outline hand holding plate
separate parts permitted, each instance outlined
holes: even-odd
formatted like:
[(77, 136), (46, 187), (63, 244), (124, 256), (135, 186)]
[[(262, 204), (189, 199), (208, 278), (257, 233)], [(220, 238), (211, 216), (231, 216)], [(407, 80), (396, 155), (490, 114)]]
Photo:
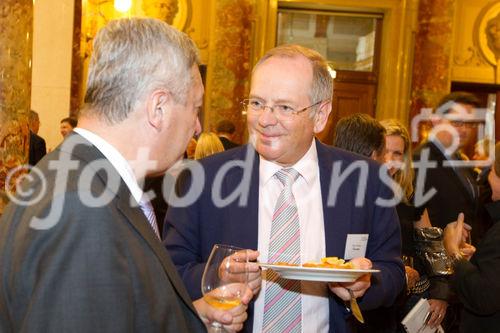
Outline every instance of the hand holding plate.
[[(340, 298), (345, 301), (351, 301), (351, 295), (348, 289), (351, 290), (353, 295), (357, 298), (362, 297), (366, 291), (371, 285), (371, 275), (372, 274), (368, 273), (363, 275), (358, 278), (353, 282), (333, 282), (328, 284), (331, 291)], [(372, 263), (369, 259), (365, 258), (355, 258), (350, 261), (355, 269), (372, 269)]]

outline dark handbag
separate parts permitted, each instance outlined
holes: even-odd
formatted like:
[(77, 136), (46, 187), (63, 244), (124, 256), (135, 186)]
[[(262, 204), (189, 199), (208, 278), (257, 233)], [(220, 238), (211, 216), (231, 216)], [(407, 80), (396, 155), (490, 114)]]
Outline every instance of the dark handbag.
[(425, 270), (429, 277), (438, 276), (447, 276), (453, 274), (453, 270), (452, 261), (447, 254), (443, 244), (443, 229), (436, 227), (432, 227), (428, 228), (415, 228), (414, 233), (414, 237), (416, 254), (422, 259), (425, 265)]

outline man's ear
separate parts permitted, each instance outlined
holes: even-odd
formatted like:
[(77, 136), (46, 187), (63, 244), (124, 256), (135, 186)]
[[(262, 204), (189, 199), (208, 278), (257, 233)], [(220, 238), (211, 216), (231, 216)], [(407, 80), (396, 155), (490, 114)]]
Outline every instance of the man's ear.
[(329, 100), (320, 104), (320, 105), (314, 116), (314, 133), (316, 134), (321, 132), (325, 127), (327, 123), (329, 115), (330, 115), (332, 107), (332, 103), (331, 100)]
[(147, 118), (149, 125), (157, 129), (161, 129), (163, 117), (165, 117), (167, 110), (169, 106), (169, 102), (172, 96), (165, 89), (159, 89), (152, 92), (148, 98), (147, 109)]

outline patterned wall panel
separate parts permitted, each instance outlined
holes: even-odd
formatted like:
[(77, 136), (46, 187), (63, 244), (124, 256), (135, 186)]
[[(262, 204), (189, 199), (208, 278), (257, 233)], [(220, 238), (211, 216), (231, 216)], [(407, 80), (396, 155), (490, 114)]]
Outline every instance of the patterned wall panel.
[[(17, 177), (9, 177), (17, 167), (27, 163), (29, 144), (28, 113), (30, 109), (31, 89), (31, 71), (33, 16), (33, 5), (32, 0), (1, 0), (0, 5), (0, 43), (1, 47), (0, 56), (0, 216), (8, 202), (7, 191), (14, 192)], [(24, 173), (21, 171), (17, 176)]]
[(251, 71), (251, 64), (250, 59), (252, 34), (253, 28), (254, 2), (249, 0), (219, 0), (214, 2), (215, 10), (214, 24), (211, 36), (211, 45), (209, 62), (207, 87), (209, 104), (206, 109), (204, 127), (207, 131), (213, 129), (218, 121), (222, 119), (228, 119), (234, 122), (238, 135), (234, 140), (242, 143), (246, 129), (246, 120), (241, 111), (240, 101), (247, 97), (249, 86), (249, 79)]

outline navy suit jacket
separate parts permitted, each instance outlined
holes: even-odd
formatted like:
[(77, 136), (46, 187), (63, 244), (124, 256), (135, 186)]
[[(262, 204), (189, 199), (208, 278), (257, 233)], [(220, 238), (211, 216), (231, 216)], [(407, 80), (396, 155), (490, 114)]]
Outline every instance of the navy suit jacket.
[[(251, 146), (248, 145), (208, 157), (200, 162), (204, 172), (204, 182), (198, 174), (193, 184), (189, 172), (180, 177), (177, 186), (177, 194), (181, 196), (187, 191), (202, 192), (189, 207), (176, 207), (170, 203), (165, 222), (164, 234), (166, 246), (193, 299), (201, 297), (201, 279), (205, 263), (214, 244), (219, 243), (229, 244), (245, 248), (258, 249), (259, 156)], [(401, 243), (399, 223), (394, 207), (384, 208), (374, 204), (377, 197), (388, 199), (393, 197), (393, 191), (379, 179), (378, 173), (380, 166), (374, 162), (357, 155), (336, 148), (325, 146), (317, 141), (317, 145), (325, 232), (326, 255), (343, 258), (345, 249), (347, 234), (369, 234), (366, 255), (381, 272), (372, 275), (372, 285), (360, 300), (360, 307), (366, 310), (391, 305), (404, 286), (404, 269), (400, 259)], [(359, 207), (354, 206), (358, 181), (362, 178), (359, 172), (353, 172), (343, 183), (338, 190), (337, 201), (334, 205), (329, 205), (328, 200), (332, 176), (332, 167), (337, 163), (343, 171), (356, 160), (365, 165), (368, 173), (364, 204)], [(330, 293), (329, 309), (330, 313), (330, 332), (348, 332), (346, 320), (349, 314), (343, 301)], [(212, 199), (212, 192), (220, 190), (221, 198), (226, 198), (239, 188), (243, 194), (223, 207)], [(244, 331), (251, 332), (253, 323), (253, 308), (251, 303), (249, 310), (249, 317), (245, 325)], [(239, 187), (241, 182), (248, 185)], [(332, 185), (340, 183), (338, 179)]]

